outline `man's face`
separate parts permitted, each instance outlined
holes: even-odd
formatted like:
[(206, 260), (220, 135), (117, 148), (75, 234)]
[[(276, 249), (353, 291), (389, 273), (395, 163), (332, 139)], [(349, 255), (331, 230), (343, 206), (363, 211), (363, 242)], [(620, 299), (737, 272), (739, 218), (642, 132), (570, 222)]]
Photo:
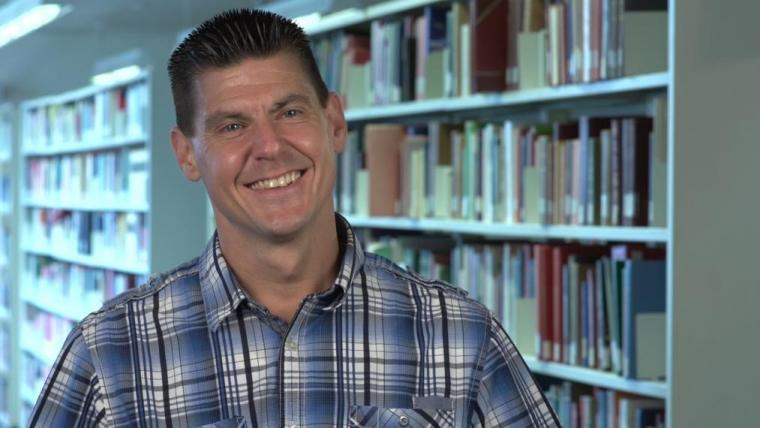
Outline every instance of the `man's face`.
[(326, 108), (322, 107), (315, 91), (296, 57), (287, 53), (280, 53), (265, 59), (247, 59), (237, 65), (203, 72), (196, 80), (195, 93), (196, 102), (195, 137), (188, 139), (175, 129), (172, 136), (173, 148), (185, 175), (192, 180), (203, 179), (213, 204), (219, 232), (228, 230), (274, 241), (289, 239), (310, 231), (320, 221), (333, 221), (332, 190), (335, 178), (335, 153), (342, 150), (346, 136), (345, 122), (339, 100), (332, 93)]

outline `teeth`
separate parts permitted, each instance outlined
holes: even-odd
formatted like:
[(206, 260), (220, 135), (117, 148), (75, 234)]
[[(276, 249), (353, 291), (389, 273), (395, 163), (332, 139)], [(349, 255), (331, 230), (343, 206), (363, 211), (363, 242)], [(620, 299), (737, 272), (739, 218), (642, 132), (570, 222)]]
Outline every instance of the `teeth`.
[(257, 189), (270, 189), (287, 186), (296, 180), (301, 176), (301, 171), (293, 171), (283, 175), (279, 177), (257, 181), (252, 184), (250, 188)]

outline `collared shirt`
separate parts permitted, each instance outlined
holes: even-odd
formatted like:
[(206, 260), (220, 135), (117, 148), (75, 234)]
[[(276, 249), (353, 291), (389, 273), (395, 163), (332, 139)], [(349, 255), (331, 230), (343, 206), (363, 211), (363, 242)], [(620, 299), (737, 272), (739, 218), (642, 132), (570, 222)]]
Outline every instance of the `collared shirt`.
[(365, 254), (346, 220), (336, 215), (341, 246), (342, 263), (333, 288), (305, 299), (290, 326), (247, 297), (224, 259), (215, 237), (200, 257), (109, 302), (82, 321), (68, 337), (30, 417), (30, 426), (189, 427), (207, 426), (232, 427), (438, 426), (443, 427), (483, 426), (552, 427), (559, 424), (517, 350), (493, 315), (461, 290), (440, 281), (425, 280), (374, 254)]

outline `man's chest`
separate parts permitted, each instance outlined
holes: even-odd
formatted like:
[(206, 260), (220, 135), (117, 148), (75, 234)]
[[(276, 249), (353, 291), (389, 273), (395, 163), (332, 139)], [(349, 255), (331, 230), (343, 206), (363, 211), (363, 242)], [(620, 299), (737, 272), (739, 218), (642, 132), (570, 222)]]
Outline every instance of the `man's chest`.
[(458, 337), (459, 332), (433, 324), (420, 325), (411, 317), (379, 321), (363, 315), (353, 316), (338, 312), (328, 316), (306, 317), (284, 330), (250, 315), (231, 316), (213, 332), (203, 323), (183, 325), (179, 322), (165, 326), (160, 335), (135, 333), (128, 348), (110, 358), (113, 364), (103, 364), (102, 382), (115, 425), (146, 421), (146, 426), (196, 426), (243, 417), (249, 426), (372, 426), (386, 420), (418, 426), (414, 421), (435, 421), (442, 427), (465, 412), (473, 381), (477, 376), (477, 363), (481, 347), (480, 342)]

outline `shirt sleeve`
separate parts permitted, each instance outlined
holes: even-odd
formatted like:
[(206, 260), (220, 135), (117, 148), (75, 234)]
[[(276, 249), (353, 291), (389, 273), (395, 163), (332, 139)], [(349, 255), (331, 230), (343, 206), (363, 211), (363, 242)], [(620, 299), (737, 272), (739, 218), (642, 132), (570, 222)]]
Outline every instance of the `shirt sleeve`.
[(479, 383), (477, 398), (476, 409), (472, 416), (472, 425), (484, 427), (535, 427), (544, 428), (561, 426), (554, 413), (515, 346), (495, 317), (491, 313), (488, 340), (482, 361), (482, 376)]
[(80, 328), (78, 326), (69, 334), (57, 359), (51, 370), (29, 418), (29, 427), (39, 426), (64, 427), (85, 426), (89, 427), (106, 426), (106, 408), (99, 381), (92, 361), (90, 352), (86, 344)]

